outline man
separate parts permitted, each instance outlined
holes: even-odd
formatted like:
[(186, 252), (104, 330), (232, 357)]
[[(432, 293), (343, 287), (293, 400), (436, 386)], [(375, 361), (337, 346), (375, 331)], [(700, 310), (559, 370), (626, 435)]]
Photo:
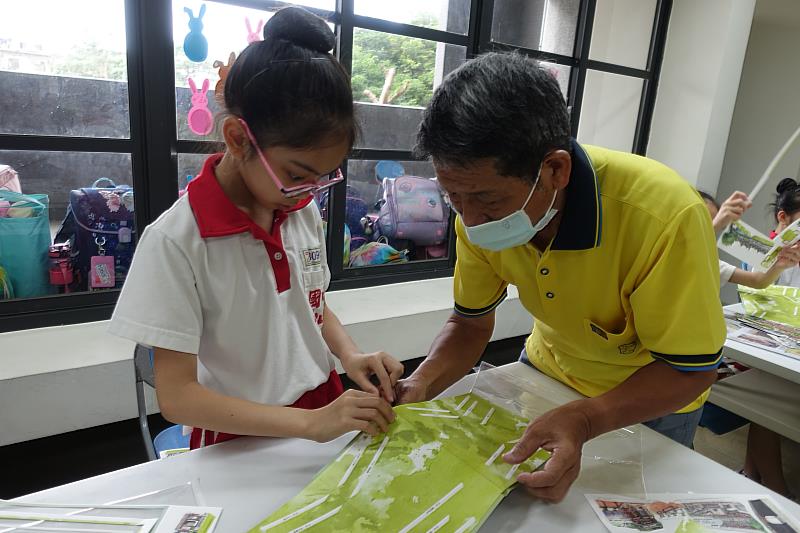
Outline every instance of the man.
[(454, 283), (455, 311), (434, 342), (429, 355), (416, 372), (397, 385), (398, 401), (411, 402), (432, 398), (461, 377), (478, 361), (493, 332), (495, 308), (504, 300), (508, 283), (517, 286), (522, 304), (536, 319), (522, 359), (543, 373), (566, 384), (588, 397), (552, 410), (530, 423), (521, 441), (504, 458), (511, 463), (522, 462), (541, 446), (554, 453), (542, 471), (518, 477), (535, 497), (560, 502), (579, 473), (582, 444), (597, 435), (641, 421), (683, 444), (690, 446), (703, 403), (714, 380), (726, 332), (719, 297), (719, 275), (714, 235), (706, 207), (693, 188), (672, 170), (647, 158), (579, 144), (570, 138), (567, 108), (554, 78), (534, 62), (518, 54), (487, 54), (464, 65), (441, 83), (426, 111), (418, 134), (418, 152), (433, 161), (440, 184), (456, 212), (457, 256)]

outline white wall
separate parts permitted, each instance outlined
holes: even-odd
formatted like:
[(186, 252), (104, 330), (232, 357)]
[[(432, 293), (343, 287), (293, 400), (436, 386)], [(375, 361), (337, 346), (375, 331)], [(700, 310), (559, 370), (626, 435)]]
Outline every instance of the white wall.
[(716, 190), (722, 168), (726, 145), (756, 0), (676, 0), (673, 6), (647, 155), (672, 167), (699, 188), (712, 191)]
[[(133, 362), (133, 343), (106, 333), (107, 322), (90, 323), (0, 334), (0, 351), (3, 363), (0, 367), (0, 446), (137, 417)], [(366, 351), (384, 350), (402, 360), (424, 356), (434, 338), (452, 312), (452, 278), (437, 279), (328, 293), (327, 300), (360, 348)], [(496, 325), (492, 341), (526, 334), (531, 331), (533, 317), (520, 305), (515, 287), (510, 287), (508, 299), (498, 308)], [(148, 394), (149, 412), (157, 412), (157, 406), (152, 394)]]
[[(800, 125), (800, 56), (797, 52), (800, 48), (800, 2), (796, 0), (759, 0), (748, 47), (721, 177), (716, 197), (722, 200), (735, 190), (750, 191), (769, 163), (788, 138)], [(770, 181), (754, 201), (754, 206), (744, 217), (745, 221), (764, 232), (773, 229), (773, 220), (767, 204), (774, 201), (776, 184), (784, 177), (797, 177), (800, 166), (800, 145), (795, 145), (775, 170)], [(772, 10), (779, 10), (782, 6), (786, 9), (785, 15), (770, 16)]]

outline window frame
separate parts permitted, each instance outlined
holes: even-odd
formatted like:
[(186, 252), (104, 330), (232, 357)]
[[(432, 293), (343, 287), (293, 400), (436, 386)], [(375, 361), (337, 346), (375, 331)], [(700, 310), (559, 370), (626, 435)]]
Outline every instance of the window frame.
[[(9, 134), (0, 134), (0, 150), (88, 152), (114, 152), (131, 154), (132, 185), (136, 193), (136, 226), (139, 234), (178, 198), (178, 153), (213, 153), (224, 148), (221, 142), (177, 139), (172, 22), (172, 0), (124, 0), (130, 125), (130, 137), (125, 139)], [(471, 0), (467, 35), (354, 14), (354, 0), (336, 0), (335, 11), (307, 8), (335, 25), (337, 40), (336, 55), (348, 71), (352, 70), (353, 37), (355, 29), (365, 29), (466, 47), (468, 60), (488, 51), (517, 51), (533, 58), (571, 67), (567, 104), (571, 110), (571, 128), (573, 136), (577, 134), (587, 72), (593, 70), (642, 79), (643, 83), (632, 152), (645, 156), (651, 125), (673, 0), (657, 0), (646, 66), (640, 69), (588, 59), (597, 0), (580, 0), (573, 55), (569, 56), (492, 42), (491, 33), (495, 0)], [(450, 276), (455, 267), (455, 235), (451, 216), (447, 258), (371, 267), (344, 268), (342, 264), (346, 188), (338, 185), (332, 192), (327, 248), (332, 280), (329, 290), (339, 290)], [(120, 290), (103, 291), (47, 296), (36, 298), (0, 301), (0, 332), (102, 320), (110, 318)], [(348, 160), (415, 160), (410, 150), (354, 149)], [(275, 0), (213, 0), (219, 3), (274, 12), (288, 3)], [(348, 164), (346, 160), (341, 169), (346, 176)]]

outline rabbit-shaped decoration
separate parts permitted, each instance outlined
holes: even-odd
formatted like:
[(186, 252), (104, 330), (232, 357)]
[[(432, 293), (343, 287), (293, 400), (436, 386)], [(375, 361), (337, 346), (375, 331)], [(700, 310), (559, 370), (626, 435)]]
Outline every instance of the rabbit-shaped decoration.
[(212, 114), (208, 108), (208, 100), (206, 94), (210, 85), (208, 78), (204, 80), (200, 91), (198, 91), (195, 83), (192, 78), (188, 78), (188, 82), (192, 92), (191, 100), (192, 106), (188, 114), (188, 124), (191, 131), (196, 134), (204, 136), (209, 134), (213, 128), (213, 118)]
[(204, 62), (208, 55), (208, 42), (206, 38), (202, 33), (203, 25), (202, 19), (206, 10), (206, 6), (204, 3), (200, 9), (198, 17), (194, 17), (193, 12), (190, 8), (186, 7), (183, 9), (189, 16), (189, 32), (186, 36), (183, 45), (186, 56), (193, 62)]
[(219, 60), (214, 60), (213, 67), (218, 69), (219, 79), (215, 86), (215, 99), (220, 106), (221, 107), (225, 107), (224, 98), (224, 91), (225, 83), (228, 73), (236, 58), (235, 52), (230, 52), (227, 65)]
[(254, 32), (252, 28), (249, 18), (245, 17), (246, 26), (248, 33), (247, 40), (248, 44), (263, 40), (263, 36), (261, 34), (264, 23), (264, 20), (259, 20), (258, 25)]

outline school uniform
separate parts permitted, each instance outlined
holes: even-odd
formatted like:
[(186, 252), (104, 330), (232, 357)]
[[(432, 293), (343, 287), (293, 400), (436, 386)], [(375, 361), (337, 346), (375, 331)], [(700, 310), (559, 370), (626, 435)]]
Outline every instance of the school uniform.
[[(342, 393), (342, 385), (335, 370), (333, 356), (322, 336), (324, 294), (330, 280), (325, 248), (325, 234), (318, 209), (311, 196), (288, 211), (276, 211), (271, 232), (259, 227), (227, 198), (214, 174), (222, 153), (207, 158), (201, 173), (189, 185), (188, 192), (144, 231), (111, 321), (110, 332), (141, 344), (197, 355), (197, 382), (218, 393), (263, 404), (315, 408), (328, 404)], [(231, 437), (194, 429), (193, 441), (211, 444)]]

